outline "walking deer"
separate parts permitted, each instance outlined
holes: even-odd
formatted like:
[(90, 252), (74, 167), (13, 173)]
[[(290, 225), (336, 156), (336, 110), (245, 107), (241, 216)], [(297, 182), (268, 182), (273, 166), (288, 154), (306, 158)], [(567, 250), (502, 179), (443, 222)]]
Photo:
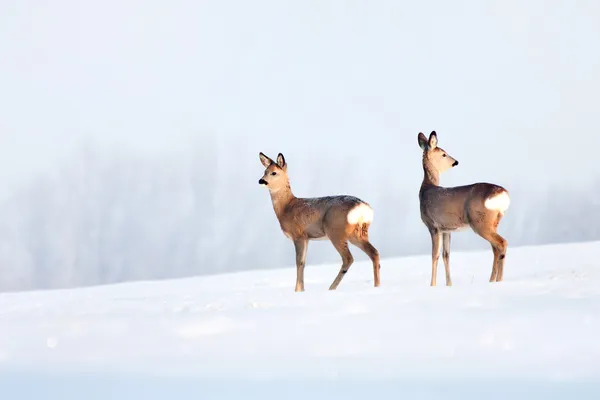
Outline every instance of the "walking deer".
[(373, 219), (373, 211), (369, 204), (353, 196), (341, 195), (311, 198), (298, 198), (292, 193), (287, 172), (287, 164), (283, 155), (279, 152), (276, 163), (261, 152), (259, 154), (260, 160), (265, 169), (263, 177), (257, 183), (268, 188), (275, 213), (284, 234), (293, 241), (295, 247), (297, 274), (295, 292), (304, 291), (304, 271), (308, 242), (312, 240), (318, 240), (329, 239), (342, 258), (342, 265), (338, 274), (328, 289), (335, 290), (353, 263), (353, 257), (349, 249), (348, 241), (366, 253), (373, 263), (374, 287), (380, 287), (380, 259), (378, 251), (369, 241), (368, 230)]
[(432, 266), (431, 287), (436, 285), (437, 266), (442, 246), (446, 277), (446, 286), (452, 286), (449, 261), (451, 232), (470, 228), (476, 233), (491, 244), (494, 257), (490, 282), (502, 282), (504, 263), (507, 247), (507, 241), (496, 232), (499, 223), (510, 203), (510, 198), (506, 189), (500, 186), (488, 183), (477, 183), (469, 185), (453, 187), (440, 187), (440, 174), (453, 167), (457, 166), (458, 162), (443, 149), (438, 146), (437, 132), (432, 131), (428, 140), (423, 133), (418, 133), (418, 142), (423, 152), (422, 164), (424, 171), (424, 177), (419, 193), (421, 219), (430, 232), (432, 245)]

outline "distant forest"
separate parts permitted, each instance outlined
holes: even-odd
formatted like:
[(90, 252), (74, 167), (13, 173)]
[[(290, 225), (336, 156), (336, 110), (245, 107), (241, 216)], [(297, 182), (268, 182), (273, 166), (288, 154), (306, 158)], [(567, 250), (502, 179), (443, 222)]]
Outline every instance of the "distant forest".
[[(15, 290), (80, 286), (146, 279), (159, 279), (263, 268), (274, 268), (294, 265), (293, 246), (280, 232), (267, 192), (255, 183), (262, 173), (256, 153), (237, 166), (221, 156), (217, 143), (211, 141), (193, 146), (185, 156), (143, 156), (88, 147), (81, 150), (56, 171), (28, 181), (0, 206), (0, 290)], [(512, 203), (499, 231), (509, 240), (509, 246), (596, 240), (600, 239), (600, 177), (584, 187), (574, 189), (562, 182), (531, 191), (526, 182), (510, 185)], [(375, 208), (375, 220), (372, 230), (372, 240), (384, 257), (430, 253), (429, 237), (418, 216), (417, 188), (390, 184), (384, 175), (380, 180), (360, 177), (360, 160), (347, 160), (347, 164), (338, 167), (345, 172), (336, 178), (336, 187), (356, 187), (357, 175), (362, 181), (359, 197), (365, 197)], [(292, 189), (302, 188), (298, 195), (330, 195), (331, 179), (322, 179), (324, 173), (319, 163), (303, 164), (302, 172), (293, 174)], [(308, 263), (338, 262), (339, 257), (327, 242), (309, 244)], [(484, 249), (488, 244), (472, 234), (460, 233), (453, 236), (453, 250)], [(364, 258), (357, 248), (354, 252), (356, 259)], [(246, 168), (252, 171), (243, 173), (243, 183), (238, 176)]]

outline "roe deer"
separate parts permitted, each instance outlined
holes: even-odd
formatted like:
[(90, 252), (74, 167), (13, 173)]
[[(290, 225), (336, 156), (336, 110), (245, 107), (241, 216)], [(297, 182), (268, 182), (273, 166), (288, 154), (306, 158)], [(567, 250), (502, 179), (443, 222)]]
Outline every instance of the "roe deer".
[(378, 251), (368, 240), (368, 230), (373, 219), (373, 211), (369, 204), (355, 197), (343, 195), (311, 198), (298, 198), (292, 193), (287, 172), (287, 164), (283, 155), (279, 152), (276, 163), (261, 152), (259, 155), (262, 165), (266, 168), (263, 176), (258, 182), (261, 186), (266, 186), (269, 190), (274, 210), (283, 233), (294, 242), (296, 257), (297, 275), (295, 292), (304, 291), (304, 269), (308, 244), (309, 240), (329, 239), (342, 258), (342, 265), (339, 273), (330, 286), (328, 290), (335, 290), (354, 261), (348, 246), (348, 241), (365, 252), (373, 262), (374, 286), (379, 288), (380, 282), (380, 259)]
[(510, 198), (506, 189), (500, 186), (488, 183), (477, 183), (465, 186), (449, 187), (440, 187), (440, 174), (457, 165), (458, 161), (453, 158), (444, 150), (437, 146), (438, 141), (436, 132), (432, 131), (428, 140), (423, 133), (418, 133), (418, 142), (423, 152), (422, 164), (424, 171), (424, 177), (419, 193), (421, 219), (430, 232), (432, 245), (432, 266), (431, 287), (436, 285), (437, 266), (442, 246), (446, 277), (446, 285), (451, 286), (449, 259), (450, 253), (450, 238), (451, 232), (469, 228), (491, 244), (494, 257), (490, 282), (502, 282), (504, 262), (507, 248), (507, 241), (496, 232), (499, 223), (510, 203)]

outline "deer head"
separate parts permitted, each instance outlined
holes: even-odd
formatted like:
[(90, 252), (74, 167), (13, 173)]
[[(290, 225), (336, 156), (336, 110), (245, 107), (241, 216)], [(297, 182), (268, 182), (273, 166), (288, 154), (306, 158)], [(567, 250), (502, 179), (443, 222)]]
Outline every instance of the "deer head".
[(439, 173), (442, 173), (453, 167), (457, 166), (459, 162), (448, 154), (444, 149), (438, 147), (438, 141), (436, 132), (432, 131), (428, 140), (421, 131), (418, 135), (418, 141), (419, 145), (423, 151), (423, 162), (434, 169)]
[(289, 181), (287, 173), (287, 164), (283, 155), (280, 152), (277, 157), (277, 163), (261, 152), (259, 154), (260, 160), (265, 169), (263, 176), (258, 182), (261, 186), (266, 186), (271, 192), (275, 192), (289, 185)]

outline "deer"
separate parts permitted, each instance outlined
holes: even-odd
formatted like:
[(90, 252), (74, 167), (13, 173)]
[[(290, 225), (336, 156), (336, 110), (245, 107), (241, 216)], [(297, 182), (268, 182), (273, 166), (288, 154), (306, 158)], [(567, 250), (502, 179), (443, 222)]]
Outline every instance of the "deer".
[(504, 187), (494, 184), (482, 182), (463, 186), (447, 187), (440, 187), (440, 174), (460, 164), (438, 145), (437, 133), (433, 130), (428, 139), (421, 131), (418, 135), (418, 143), (423, 152), (422, 161), (424, 176), (419, 192), (420, 210), (421, 219), (431, 235), (432, 255), (432, 272), (430, 286), (436, 286), (437, 267), (441, 249), (443, 249), (443, 258), (445, 269), (447, 286), (452, 286), (450, 271), (450, 253), (451, 233), (469, 228), (481, 237), (490, 243), (493, 253), (493, 263), (491, 276), (489, 282), (499, 282), (503, 280), (504, 263), (507, 249), (507, 241), (497, 233), (498, 226), (510, 203), (509, 193)]
[(322, 197), (302, 198), (296, 197), (292, 192), (287, 171), (288, 166), (283, 155), (279, 152), (276, 162), (260, 151), (259, 156), (262, 164), (265, 168), (263, 176), (258, 181), (259, 185), (266, 187), (269, 191), (274, 211), (284, 235), (293, 242), (296, 256), (296, 281), (295, 292), (304, 292), (304, 271), (309, 240), (329, 240), (342, 258), (342, 267), (328, 290), (335, 290), (338, 286), (354, 261), (348, 243), (352, 244), (362, 250), (372, 260), (375, 287), (380, 287), (380, 258), (378, 250), (369, 242), (368, 230), (373, 220), (374, 212), (371, 206), (366, 202), (356, 197), (347, 195), (338, 195)]

